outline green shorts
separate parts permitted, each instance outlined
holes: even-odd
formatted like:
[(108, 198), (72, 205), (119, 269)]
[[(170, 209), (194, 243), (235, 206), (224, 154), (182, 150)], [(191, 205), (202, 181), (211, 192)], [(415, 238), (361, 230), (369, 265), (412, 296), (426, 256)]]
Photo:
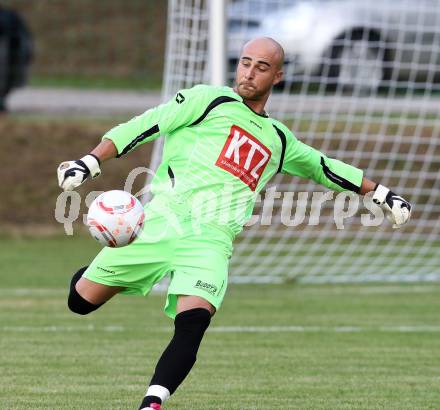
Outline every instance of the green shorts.
[(119, 248), (104, 248), (95, 258), (85, 272), (83, 276), (92, 281), (111, 286), (120, 286), (126, 288), (120, 293), (132, 295), (147, 295), (151, 290), (153, 286), (169, 273), (171, 278), (169, 286), (166, 304), (164, 309), (166, 314), (174, 320), (177, 304), (177, 295), (193, 295), (201, 297), (210, 302), (217, 310), (220, 306), (227, 288), (228, 266), (232, 251), (232, 236), (226, 229), (212, 224), (200, 224), (195, 227), (191, 222), (182, 220), (170, 213), (165, 216), (147, 213), (146, 222), (141, 236), (130, 245)]

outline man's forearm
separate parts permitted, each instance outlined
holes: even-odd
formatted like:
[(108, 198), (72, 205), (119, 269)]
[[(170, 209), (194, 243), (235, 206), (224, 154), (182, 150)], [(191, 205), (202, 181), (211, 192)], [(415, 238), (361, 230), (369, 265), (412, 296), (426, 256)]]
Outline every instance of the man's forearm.
[(364, 195), (372, 191), (374, 191), (377, 184), (374, 182), (364, 177), (363, 176), (362, 184), (360, 189), (359, 194)]
[(99, 143), (91, 152), (91, 154), (92, 154), (99, 158), (99, 159), (101, 163), (109, 159), (115, 158), (117, 154), (117, 150), (116, 147), (113, 142), (109, 139), (105, 139)]

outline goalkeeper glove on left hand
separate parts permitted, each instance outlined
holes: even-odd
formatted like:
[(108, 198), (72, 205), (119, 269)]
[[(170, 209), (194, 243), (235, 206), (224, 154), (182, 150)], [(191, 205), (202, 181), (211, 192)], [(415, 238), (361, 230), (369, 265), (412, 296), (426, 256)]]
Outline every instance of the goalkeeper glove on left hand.
[(399, 228), (408, 221), (411, 215), (411, 204), (401, 197), (397, 195), (389, 189), (382, 185), (378, 184), (375, 188), (373, 198), (373, 202), (380, 206), (385, 212), (387, 219), (393, 224), (393, 228)]
[(65, 191), (69, 191), (73, 190), (84, 182), (90, 174), (93, 179), (101, 174), (99, 158), (92, 154), (89, 154), (78, 160), (74, 161), (67, 161), (60, 164), (57, 170), (59, 186)]

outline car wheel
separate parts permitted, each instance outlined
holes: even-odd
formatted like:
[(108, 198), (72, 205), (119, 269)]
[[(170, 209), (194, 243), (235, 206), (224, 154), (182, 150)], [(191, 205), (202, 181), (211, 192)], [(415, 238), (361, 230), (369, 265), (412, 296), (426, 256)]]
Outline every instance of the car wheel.
[(330, 51), (330, 57), (327, 66), (322, 64), (322, 76), (327, 78), (327, 90), (333, 90), (340, 89), (345, 90), (371, 92), (376, 92), (387, 75), (387, 66), (385, 63), (389, 60), (387, 51), (383, 46), (380, 35), (375, 31), (358, 29), (342, 35), (335, 39)]

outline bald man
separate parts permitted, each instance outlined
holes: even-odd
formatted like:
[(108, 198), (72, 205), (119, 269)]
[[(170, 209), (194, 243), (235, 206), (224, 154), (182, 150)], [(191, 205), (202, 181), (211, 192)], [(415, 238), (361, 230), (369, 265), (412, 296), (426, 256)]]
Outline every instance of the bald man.
[(140, 409), (159, 409), (185, 378), (194, 364), (199, 346), (212, 317), (220, 307), (227, 288), (228, 264), (232, 251), (232, 242), (251, 215), (257, 195), (274, 175), (279, 172), (311, 179), (335, 191), (353, 191), (363, 195), (374, 190), (374, 200), (388, 212), (395, 226), (403, 225), (410, 216), (411, 205), (387, 188), (364, 178), (361, 170), (325, 155), (299, 141), (286, 126), (266, 115), (265, 106), (273, 86), (283, 79), (283, 48), (272, 38), (259, 38), (245, 44), (238, 64), (234, 88), (200, 85), (178, 92), (172, 100), (108, 131), (95, 149), (79, 160), (62, 163), (58, 170), (59, 185), (65, 190), (75, 189), (89, 177), (95, 178), (101, 173), (100, 165), (111, 158), (124, 156), (140, 145), (164, 134), (165, 140), (163, 158), (152, 184), (153, 199), (146, 207), (146, 222), (143, 236), (128, 246), (121, 248), (104, 248), (89, 265), (73, 275), (67, 304), (73, 312), (84, 315), (94, 311), (116, 294), (147, 295), (153, 286), (167, 274), (171, 277), (164, 311), (174, 322), (174, 335), (158, 362)]

